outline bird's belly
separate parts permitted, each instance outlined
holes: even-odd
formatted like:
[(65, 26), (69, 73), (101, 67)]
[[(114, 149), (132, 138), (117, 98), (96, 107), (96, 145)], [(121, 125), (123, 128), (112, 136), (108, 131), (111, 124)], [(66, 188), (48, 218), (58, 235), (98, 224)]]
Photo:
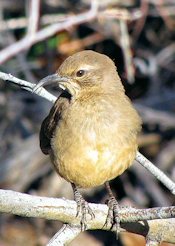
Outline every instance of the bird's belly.
[(54, 164), (56, 171), (64, 178), (68, 181), (73, 183), (83, 188), (93, 187), (98, 186), (103, 184), (107, 181), (112, 179), (116, 177), (125, 171), (132, 163), (135, 157), (136, 149), (137, 148), (136, 144), (130, 144), (126, 143), (121, 146), (121, 142), (117, 142), (117, 137), (114, 143), (110, 141), (107, 137), (104, 142), (98, 141), (97, 138), (95, 142), (92, 135), (91, 138), (84, 136), (71, 138), (66, 144), (62, 142), (61, 138), (57, 137), (53, 139), (56, 141), (53, 145)]

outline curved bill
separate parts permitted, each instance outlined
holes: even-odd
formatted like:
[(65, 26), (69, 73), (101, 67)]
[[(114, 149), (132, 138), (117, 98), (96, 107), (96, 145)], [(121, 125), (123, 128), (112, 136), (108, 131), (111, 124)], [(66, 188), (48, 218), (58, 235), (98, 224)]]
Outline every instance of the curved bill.
[(59, 84), (61, 82), (68, 82), (68, 78), (60, 76), (61, 75), (55, 74), (51, 74), (53, 75), (50, 75), (46, 77), (39, 81), (39, 83), (33, 88), (33, 92), (34, 92), (39, 88), (46, 85), (50, 85), (56, 83), (58, 83), (59, 85), (61, 89), (65, 90), (66, 88), (61, 84)]

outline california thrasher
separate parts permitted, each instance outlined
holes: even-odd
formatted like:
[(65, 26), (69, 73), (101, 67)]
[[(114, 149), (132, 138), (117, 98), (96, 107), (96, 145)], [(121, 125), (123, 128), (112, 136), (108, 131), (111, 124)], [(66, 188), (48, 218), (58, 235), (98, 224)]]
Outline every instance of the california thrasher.
[(54, 83), (64, 91), (56, 101), (49, 114), (45, 119), (42, 124), (40, 132), (40, 145), (41, 149), (44, 154), (49, 154), (54, 167), (58, 174), (72, 184), (75, 199), (77, 203), (77, 213), (81, 212), (81, 225), (85, 230), (86, 222), (86, 212), (90, 213), (93, 218), (93, 214), (87, 203), (80, 194), (79, 188), (84, 188), (93, 187), (105, 184), (110, 196), (109, 212), (113, 214), (113, 222), (118, 224), (119, 220), (118, 215), (118, 204), (112, 193), (108, 182), (121, 174), (132, 164), (135, 157), (138, 146), (137, 141), (138, 134), (141, 128), (141, 120), (126, 94), (113, 62), (110, 58), (105, 55), (93, 51), (87, 50), (77, 53), (67, 58), (61, 65), (56, 73), (41, 80), (34, 90), (44, 85), (48, 85)]

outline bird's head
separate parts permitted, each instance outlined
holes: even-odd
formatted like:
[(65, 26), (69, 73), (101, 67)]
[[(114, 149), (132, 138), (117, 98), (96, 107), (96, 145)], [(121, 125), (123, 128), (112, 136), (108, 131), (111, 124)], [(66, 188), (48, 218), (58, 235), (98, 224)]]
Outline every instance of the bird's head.
[(40, 81), (39, 82), (34, 89), (35, 90), (42, 86), (57, 83), (59, 87), (63, 89), (68, 91), (71, 96), (77, 96), (80, 92), (90, 90), (94, 91), (99, 90), (106, 91), (114, 91), (117, 89), (123, 92), (123, 86), (117, 73), (115, 65), (111, 59), (105, 55), (90, 50), (86, 50), (77, 53), (67, 58), (61, 65), (55, 74), (47, 76)]

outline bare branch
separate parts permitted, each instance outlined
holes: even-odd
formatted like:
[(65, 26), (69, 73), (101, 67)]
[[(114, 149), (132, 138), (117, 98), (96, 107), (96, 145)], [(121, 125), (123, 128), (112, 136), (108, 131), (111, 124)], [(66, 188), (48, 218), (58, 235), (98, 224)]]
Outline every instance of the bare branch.
[(136, 162), (137, 161), (150, 172), (161, 182), (173, 193), (171, 194), (175, 194), (175, 183), (170, 179), (159, 169), (145, 157), (139, 152), (137, 152), (136, 158)]
[(22, 39), (15, 43), (7, 47), (0, 52), (0, 64), (1, 64), (7, 60), (20, 52), (29, 48), (34, 44), (38, 42), (48, 38), (48, 37), (52, 36), (58, 32), (69, 28), (74, 25), (80, 24), (86, 22), (93, 20), (97, 15), (97, 9), (98, 5), (96, 0), (92, 1), (91, 9), (85, 13), (84, 13), (68, 18), (63, 22), (54, 24), (44, 28), (32, 35), (28, 35), (28, 34)]
[[(102, 18), (106, 18), (108, 19), (113, 18), (128, 21), (130, 21), (138, 19), (142, 16), (142, 12), (139, 10), (128, 11), (127, 9), (121, 8), (108, 8), (102, 11), (100, 11), (99, 10), (98, 17)], [(13, 18), (4, 20), (0, 20), (0, 31), (17, 29), (24, 28), (28, 25), (28, 21), (27, 18), (23, 17), (19, 17), (21, 18)], [(41, 17), (40, 19), (41, 25), (46, 25), (55, 23), (59, 23), (65, 21), (68, 19), (72, 18), (72, 14), (64, 14), (58, 13), (60, 14), (46, 14), (42, 16)], [(168, 10), (173, 12), (172, 7)], [(100, 2), (97, 3), (100, 5)]]
[(27, 34), (30, 35), (34, 35), (36, 32), (38, 28), (39, 18), (40, 2), (42, 0), (32, 0), (29, 2), (30, 6), (29, 10), (28, 27)]
[(141, 116), (144, 122), (147, 123), (158, 124), (165, 128), (167, 128), (174, 127), (175, 123), (175, 117), (173, 113), (162, 111), (151, 108), (137, 103), (135, 103), (135, 108), (137, 109)]
[(131, 49), (130, 40), (127, 25), (126, 21), (122, 20), (119, 20), (120, 28), (120, 34), (121, 32), (120, 39), (120, 44), (122, 48), (123, 51), (125, 64), (127, 77), (129, 83), (132, 84), (134, 81), (134, 74), (133, 59)]
[(65, 224), (51, 239), (47, 245), (48, 246), (62, 246), (66, 245), (70, 242), (81, 232), (81, 228), (80, 227), (72, 226), (71, 226), (67, 224)]
[[(33, 217), (44, 218), (50, 220), (58, 220), (80, 228), (80, 218), (76, 216), (76, 202), (63, 199), (49, 198), (30, 195), (12, 191), (8, 190), (0, 190), (0, 212), (13, 214), (21, 216), (29, 217)], [(155, 230), (160, 230), (159, 226), (164, 229), (171, 225), (171, 229), (161, 234), (162, 237), (161, 240), (167, 240), (170, 242), (175, 242), (175, 226), (172, 226), (175, 222), (175, 219), (171, 219), (175, 216), (175, 207), (173, 206), (171, 207), (160, 207), (149, 209), (137, 209), (129, 207), (120, 209), (119, 214), (121, 222), (121, 230), (125, 230), (146, 236), (148, 232), (153, 234)], [(87, 228), (92, 230), (97, 229), (110, 230), (110, 226), (104, 227), (105, 222), (108, 211), (107, 205), (95, 204), (89, 204), (95, 215), (95, 219), (91, 220), (89, 216), (87, 219)], [(147, 220), (154, 220), (141, 223), (137, 221), (145, 221)], [(159, 220), (159, 219), (168, 218), (165, 220)], [(153, 228), (148, 230), (148, 227), (152, 227)], [(131, 222), (128, 224), (125, 222)], [(76, 231), (78, 234), (78, 229)]]
[(16, 84), (21, 86), (21, 88), (27, 90), (36, 94), (39, 96), (43, 97), (44, 98), (53, 103), (55, 102), (56, 98), (56, 97), (43, 88), (39, 88), (39, 89), (33, 92), (33, 88), (37, 85), (34, 83), (28, 82), (24, 80), (19, 79), (15, 77), (10, 74), (5, 74), (7, 73), (0, 72), (0, 78), (5, 81), (9, 81)]

